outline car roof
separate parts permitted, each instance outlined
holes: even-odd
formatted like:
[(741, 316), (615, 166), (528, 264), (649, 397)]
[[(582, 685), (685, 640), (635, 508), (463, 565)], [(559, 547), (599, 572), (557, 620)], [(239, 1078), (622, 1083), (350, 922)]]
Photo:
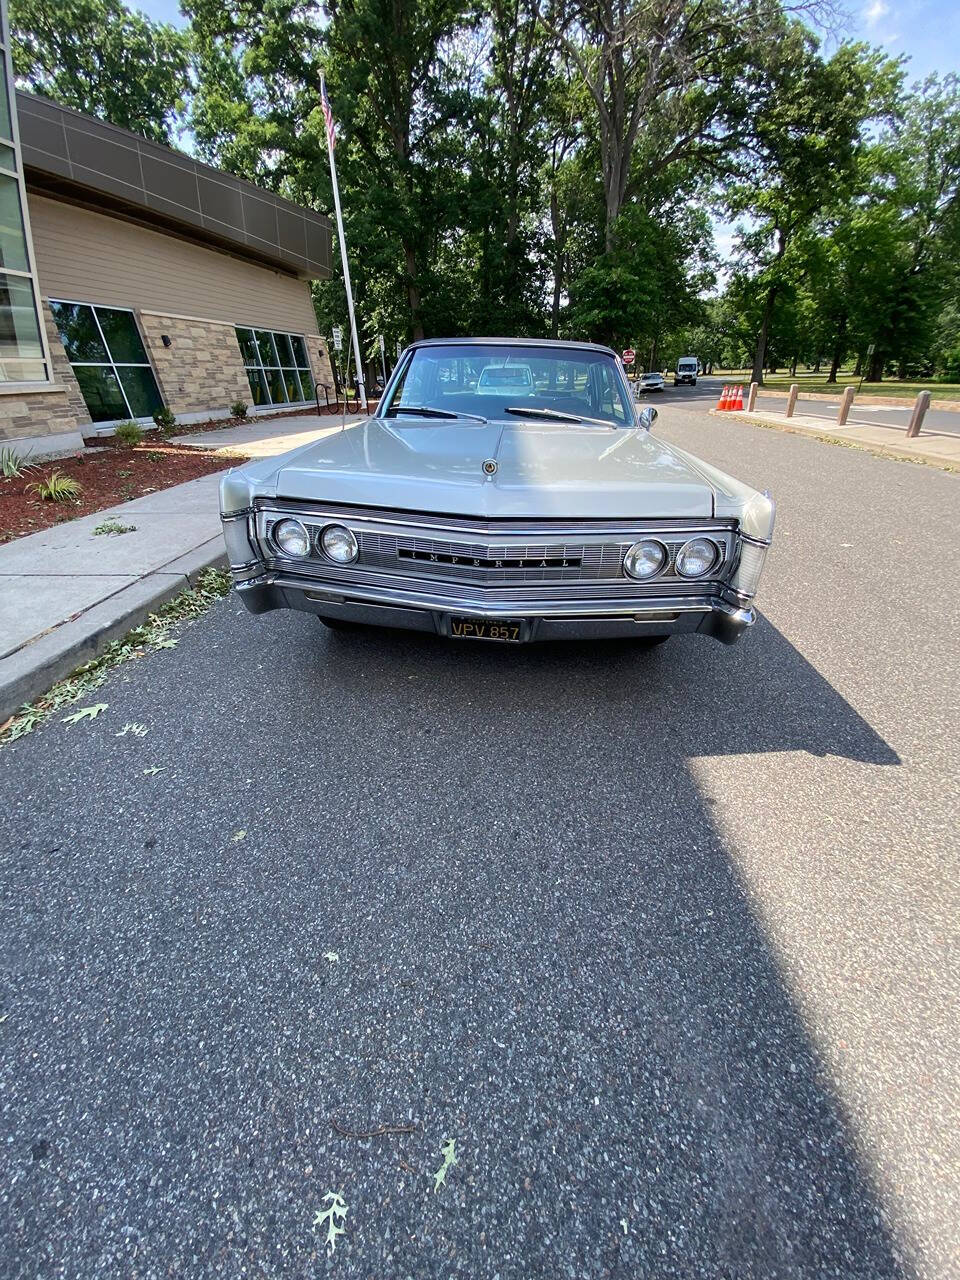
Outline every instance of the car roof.
[(616, 353), (609, 347), (593, 343), (552, 339), (495, 337), (453, 337), (449, 338), (436, 338), (416, 340), (408, 345), (410, 349), (433, 346), (468, 345), (500, 345), (507, 346), (557, 348), (574, 351), (595, 351), (616, 357)]

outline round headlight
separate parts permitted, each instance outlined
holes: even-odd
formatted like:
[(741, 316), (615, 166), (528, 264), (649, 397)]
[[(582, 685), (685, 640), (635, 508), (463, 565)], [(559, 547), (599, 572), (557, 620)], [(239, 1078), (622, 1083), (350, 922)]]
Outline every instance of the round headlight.
[(275, 525), (273, 531), (273, 539), (285, 554), (296, 557), (304, 557), (308, 555), (310, 550), (310, 541), (306, 529), (297, 519), (284, 519)]
[(716, 566), (719, 558), (719, 552), (716, 544), (707, 538), (697, 538), (685, 543), (676, 556), (676, 569), (679, 574), (688, 578), (699, 578), (704, 576)]
[(630, 576), (636, 579), (645, 579), (653, 577), (664, 567), (668, 555), (662, 544), (654, 540), (645, 540), (636, 543), (628, 549), (624, 559), (624, 570)]
[(357, 559), (359, 550), (356, 538), (350, 530), (340, 525), (330, 525), (323, 529), (320, 540), (321, 547), (325, 555), (334, 562), (340, 564), (349, 564)]

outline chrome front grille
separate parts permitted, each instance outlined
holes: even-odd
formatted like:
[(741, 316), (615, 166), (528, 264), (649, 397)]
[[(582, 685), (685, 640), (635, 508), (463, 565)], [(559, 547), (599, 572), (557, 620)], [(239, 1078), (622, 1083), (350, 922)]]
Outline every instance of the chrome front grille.
[[(388, 577), (397, 585), (429, 582), (437, 587), (462, 585), (505, 592), (531, 586), (547, 592), (565, 584), (570, 594), (662, 594), (665, 588), (683, 594), (703, 591), (706, 580), (690, 583), (675, 572), (675, 559), (687, 539), (704, 533), (722, 547), (722, 560), (708, 581), (725, 580), (733, 566), (737, 539), (732, 522), (626, 521), (557, 522), (515, 521), (488, 522), (340, 509), (310, 510), (298, 504), (294, 511), (310, 531), (314, 544), (325, 523), (343, 523), (354, 531), (361, 551), (356, 564), (336, 567), (321, 555), (297, 562), (297, 572), (337, 580), (375, 583)], [(668, 549), (668, 564), (654, 579), (642, 585), (624, 574), (622, 566), (628, 548), (641, 537), (655, 537)], [(257, 524), (269, 560), (281, 560), (271, 547), (270, 530), (276, 520), (294, 512), (293, 503), (283, 503), (278, 511), (259, 510)]]

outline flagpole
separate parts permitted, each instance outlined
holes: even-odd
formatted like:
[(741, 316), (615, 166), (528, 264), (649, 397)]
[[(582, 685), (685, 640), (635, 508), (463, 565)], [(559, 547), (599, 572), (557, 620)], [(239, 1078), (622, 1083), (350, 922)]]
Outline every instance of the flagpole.
[[(354, 310), (352, 290), (341, 209), (333, 143), (332, 128), (328, 127), (326, 131), (335, 210), (351, 332), (354, 355), (356, 365), (358, 386), (363, 411), (368, 413), (368, 406)], [(321, 74), (321, 95), (325, 99), (325, 80)]]

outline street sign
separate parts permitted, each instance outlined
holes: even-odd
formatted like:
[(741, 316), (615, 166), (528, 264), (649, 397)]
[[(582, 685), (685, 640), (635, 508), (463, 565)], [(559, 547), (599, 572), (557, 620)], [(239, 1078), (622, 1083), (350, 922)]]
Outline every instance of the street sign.
[(875, 343), (869, 343), (866, 355), (870, 356), (874, 353), (875, 349)]
[(629, 366), (634, 363), (636, 356), (635, 350), (631, 349), (625, 349), (622, 354), (622, 359), (625, 366)]
[(378, 334), (378, 339), (381, 356), (383, 356), (385, 351), (385, 343), (383, 334)]
[(397, 358), (399, 359), (402, 353), (403, 347), (402, 342), (399, 338), (396, 343), (396, 350)]
[(343, 340), (342, 329), (338, 326), (334, 326), (332, 330), (333, 342), (334, 347), (339, 353), (343, 348)]

